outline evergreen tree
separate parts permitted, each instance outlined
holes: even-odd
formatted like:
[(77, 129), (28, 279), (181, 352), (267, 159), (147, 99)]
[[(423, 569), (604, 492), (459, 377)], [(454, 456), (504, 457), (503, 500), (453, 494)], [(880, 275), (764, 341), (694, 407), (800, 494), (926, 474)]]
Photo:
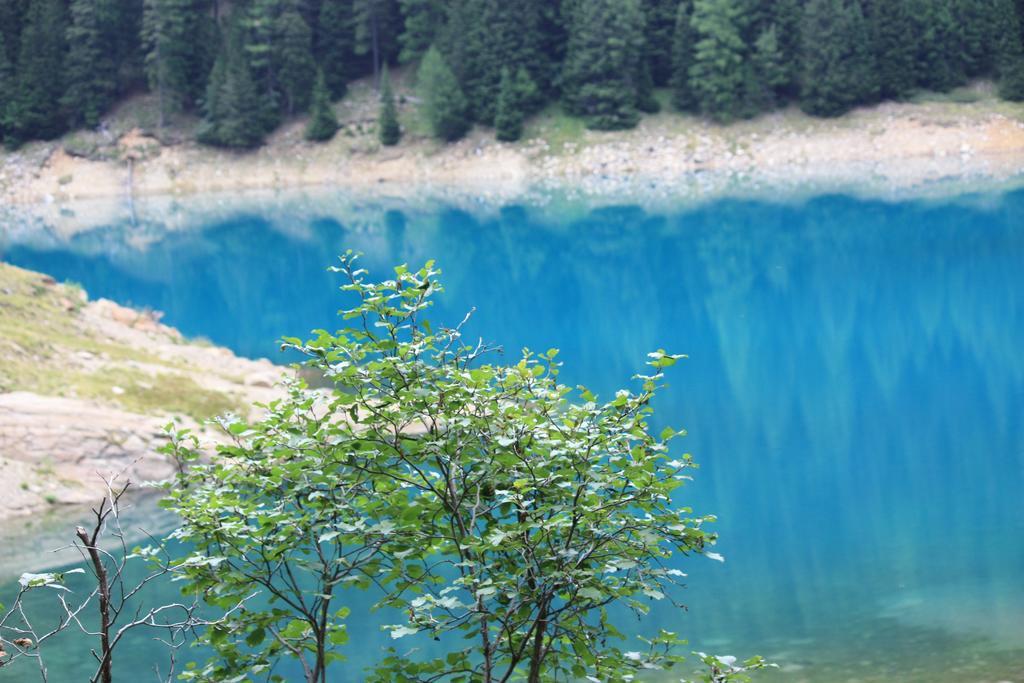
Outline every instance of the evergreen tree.
[(511, 142), (519, 140), (522, 134), (524, 117), (519, 100), (514, 76), (509, 69), (505, 68), (502, 72), (502, 77), (497, 106), (495, 121), (496, 136), (499, 141)]
[(690, 86), (699, 110), (716, 121), (728, 121), (745, 116), (748, 112), (746, 93), (751, 89), (747, 48), (742, 37), (746, 27), (743, 7), (740, 0), (695, 0), (691, 24), (695, 39), (693, 61), (689, 70)]
[(775, 0), (772, 6), (772, 11), (770, 23), (776, 27), (776, 37), (783, 67), (785, 72), (785, 82), (775, 90), (778, 96), (787, 99), (795, 97), (799, 94), (799, 67), (801, 46), (800, 41), (800, 27), (802, 19), (802, 7), (801, 0)]
[(514, 83), (516, 100), (525, 117), (538, 111), (544, 106), (544, 98), (540, 89), (528, 70), (525, 66), (519, 66), (515, 73)]
[(871, 101), (877, 91), (877, 82), (870, 47), (869, 32), (858, 1), (847, 3), (842, 0), (809, 0), (806, 6), (803, 29), (803, 57), (802, 106), (807, 113), (820, 116), (836, 116), (861, 103)]
[(672, 60), (674, 33), (680, 0), (643, 0), (643, 10), (646, 24), (644, 31), (648, 65), (653, 83), (658, 86), (668, 85), (673, 75), (673, 64)]
[(695, 38), (691, 23), (692, 15), (692, 0), (683, 0), (678, 7), (673, 37), (672, 54), (672, 76), (670, 82), (672, 90), (672, 98), (673, 104), (679, 111), (692, 111), (696, 109), (697, 105), (695, 96), (690, 86), (690, 70), (693, 64)]
[(255, 113), (260, 123), (259, 127), (264, 135), (279, 126), (286, 105), (282, 106), (283, 96), (278, 71), (281, 65), (280, 55), (277, 48), (278, 32), (278, 20), (285, 0), (249, 0), (248, 6), (240, 5), (230, 14), (233, 47), (229, 55), (236, 53), (245, 61), (248, 68), (248, 76), (254, 83), (260, 96), (259, 103)]
[(346, 94), (348, 82), (355, 77), (355, 42), (354, 27), (351, 15), (351, 0), (324, 0), (319, 16), (316, 40), (316, 57), (324, 72), (326, 83), (333, 99), (340, 99)]
[(7, 47), (7, 61), (12, 64), (16, 61), (20, 42), (20, 36), (25, 23), (25, 17), (29, 4), (29, 0), (0, 0), (0, 31), (3, 35), (3, 42)]
[(584, 118), (588, 127), (600, 130), (611, 130), (634, 127), (638, 121), (638, 78), (643, 60), (643, 18), (638, 0), (581, 0), (575, 9), (563, 77), (563, 98), (567, 111)]
[(990, 12), (990, 38), (994, 54), (994, 64), (997, 75), (1002, 79), (1007, 72), (1013, 71), (1022, 54), (1021, 21), (1014, 5), (1014, 0), (993, 0)]
[(999, 83), (999, 93), (1000, 97), (1006, 100), (1018, 102), (1024, 101), (1024, 58), (1018, 58), (1017, 60), (1004, 66)]
[(912, 15), (909, 0), (886, 0), (882, 2), (873, 2), (871, 20), (874, 42), (874, 51), (877, 59), (880, 93), (882, 97), (899, 99), (907, 96), (914, 88), (918, 80), (916, 69), (916, 41), (911, 38), (915, 33), (915, 21)]
[(246, 4), (238, 6), (237, 10), (231, 14), (233, 30), (238, 32), (237, 42), (248, 64), (251, 74), (268, 99), (273, 101), (273, 107), (276, 111), (278, 101), (277, 93), (278, 81), (276, 71), (278, 63), (275, 46), (278, 30), (277, 22), (282, 6), (282, 0), (250, 0)]
[(911, 0), (911, 13), (917, 20), (916, 42), (917, 46), (916, 63), (917, 83), (922, 87), (938, 91), (946, 91), (960, 83), (964, 79), (963, 66), (955, 59), (959, 52), (953, 17), (949, 3), (945, 0)]
[(193, 37), (190, 32), (189, 0), (144, 0), (142, 39), (145, 58), (145, 66), (150, 88), (157, 93), (161, 128), (165, 125), (167, 115), (183, 108), (186, 104), (191, 87), (189, 76)]
[(783, 52), (778, 40), (776, 26), (772, 24), (760, 34), (755, 43), (752, 59), (751, 77), (749, 84), (748, 101), (759, 111), (771, 110), (777, 106), (778, 100), (789, 80), (788, 67), (784, 60)]
[(444, 141), (454, 141), (460, 139), (468, 132), (470, 125), (465, 98), (454, 74), (445, 61), (439, 50), (433, 47), (424, 56), (418, 74), (418, 84), (423, 105), (423, 113), (434, 136)]
[(487, 24), (484, 14), (486, 3), (490, 0), (452, 0), (449, 5), (447, 22), (438, 41), (437, 46), (457, 80), (466, 100), (468, 115), (474, 120), (486, 124), (493, 123), (496, 96), (495, 69), (499, 67), (495, 52), (487, 43), (494, 38), (494, 27)]
[(6, 40), (4, 33), (0, 30), (0, 142), (4, 141), (7, 135), (8, 123), (8, 107), (10, 102), (13, 98), (14, 88), (14, 78), (13, 69), (7, 55)]
[[(143, 89), (147, 84), (142, 41), (142, 31), (144, 2), (137, 0), (130, 2), (120, 2), (116, 0), (104, 0), (113, 12), (112, 21), (103, 35), (112, 54), (111, 60), (117, 75), (118, 90), (116, 94)], [(220, 47), (219, 38), (213, 47)]]
[[(525, 69), (531, 83), (535, 84), (556, 68), (549, 56), (543, 53), (541, 37), (542, 7), (544, 3), (540, 0), (505, 0), (501, 2), (489, 0), (484, 15), (486, 25), (493, 27), (493, 40), (483, 40), (488, 52), (488, 90), (491, 101), (488, 116), (495, 110), (503, 68), (507, 66), (517, 81), (523, 81), (519, 76), (521, 69)], [(542, 105), (541, 92), (537, 90), (537, 97), (528, 101), (520, 98), (525, 114), (534, 111)]]
[(67, 30), (67, 42), (69, 47), (64, 66), (68, 87), (61, 102), (69, 110), (71, 126), (83, 124), (90, 128), (96, 127), (101, 117), (111, 104), (117, 91), (117, 70), (108, 41), (116, 16), (116, 8), (107, 0), (71, 0), (70, 5), (71, 20)]
[(963, 65), (966, 77), (976, 77), (989, 72), (993, 69), (994, 61), (989, 47), (993, 40), (989, 19), (988, 0), (951, 0), (956, 28), (957, 58)]
[[(308, 27), (315, 32), (317, 22), (324, 0), (295, 0), (297, 9)], [(220, 2), (224, 0), (214, 0), (214, 2)]]
[(640, 111), (645, 113), (652, 114), (659, 112), (661, 108), (660, 103), (655, 96), (654, 87), (654, 83), (649, 62), (646, 60), (640, 60), (637, 66), (638, 73), (635, 77), (636, 89), (636, 108)]
[(310, 119), (305, 130), (305, 138), (310, 141), (326, 141), (331, 139), (338, 130), (339, 125), (331, 103), (331, 95), (326, 83), (326, 79), (322, 70), (318, 69), (312, 92), (312, 101), (310, 109)]
[(1021, 39), (1021, 21), (1011, 0), (995, 0), (993, 11), (994, 25), (999, 27), (995, 37), (995, 64), (999, 80), (999, 94), (1002, 98), (1013, 101), (1024, 101), (1024, 46)]
[(533, 0), (535, 6), (537, 26), (536, 33), (536, 45), (539, 58), (537, 66), (531, 70), (531, 75), (543, 98), (557, 97), (558, 81), (568, 42), (568, 32), (571, 0), (552, 0), (548, 2), (541, 0)]
[[(319, 68), (331, 98), (344, 96), (349, 81), (371, 71), (381, 74), (388, 63), (421, 59), (431, 44), (437, 49), (426, 72), (457, 96), (452, 103), (437, 104), (431, 117), (445, 137), (462, 135), (473, 122), (495, 126), (503, 140), (520, 136), (524, 119), (558, 95), (569, 113), (583, 117), (592, 128), (621, 128), (635, 125), (641, 111), (658, 111), (655, 87), (669, 84), (673, 106), (726, 121), (771, 108), (798, 95), (805, 111), (830, 116), (879, 97), (903, 98), (918, 86), (945, 91), (971, 77), (994, 76), (1004, 97), (1020, 98), (1024, 52), (1023, 0), (0, 0), (0, 132), (9, 142), (58, 135), (67, 124), (95, 126), (119, 94), (139, 87), (144, 77), (158, 98), (161, 117), (202, 103), (204, 139), (241, 148), (252, 144), (247, 125), (260, 138), (275, 128), (285, 114), (309, 109)], [(229, 41), (220, 39), (222, 23), (235, 34)], [(236, 113), (240, 101), (250, 102), (247, 115)]]
[(62, 0), (32, 0), (25, 16), (25, 24), (20, 41), (20, 51), (17, 65), (14, 92), (9, 104), (8, 117), (10, 130), (7, 139), (15, 144), (33, 138), (49, 139), (63, 133), (65, 120), (60, 104), (63, 88), (62, 70), (66, 49), (66, 19)]
[(494, 124), (501, 81), (502, 68), (508, 67), (514, 75), (520, 66), (525, 67), (535, 81), (551, 68), (550, 61), (541, 53), (540, 4), (535, 0), (454, 0), (449, 7), (448, 21), (439, 41), (439, 48), (455, 74), (467, 99), (471, 116), (474, 120), (487, 125)]
[(401, 27), (397, 0), (352, 0), (352, 16), (354, 25), (355, 51), (356, 55), (365, 55), (370, 56), (375, 82), (379, 86), (380, 81), (380, 71), (384, 63), (395, 54)]
[(226, 41), (209, 77), (204, 107), (204, 117), (198, 133), (199, 140), (205, 144), (235, 148), (252, 148), (261, 145), (266, 131), (259, 88), (253, 78), (247, 58), (242, 45), (241, 30), (235, 25)]
[(444, 3), (440, 0), (400, 0), (401, 11), (404, 18), (404, 28), (399, 38), (401, 49), (399, 60), (405, 64), (419, 59), (436, 40), (442, 29), (446, 16)]
[(227, 60), (222, 47), (222, 53), (215, 62), (208, 79), (207, 92), (202, 103), (203, 117), (198, 127), (196, 136), (198, 141), (204, 144), (220, 146), (220, 129), (227, 115), (226, 103), (223, 94), (226, 88), (227, 74)]
[(387, 67), (385, 65), (381, 77), (380, 110), (378, 136), (382, 145), (391, 146), (397, 145), (401, 138), (401, 129), (398, 117), (397, 107)]
[(284, 97), (286, 111), (289, 115), (308, 109), (311, 92), (316, 75), (316, 66), (312, 52), (312, 34), (301, 15), (293, 5), (284, 11), (276, 20), (275, 63), (275, 73)]
[(186, 93), (186, 102), (189, 107), (201, 101), (206, 91), (209, 76), (215, 61), (219, 54), (221, 42), (219, 22), (213, 20), (215, 0), (185, 0), (187, 17), (187, 32), (189, 43), (189, 51), (187, 59), (187, 77), (188, 89)]
[(537, 110), (542, 99), (539, 89), (524, 66), (520, 66), (514, 74), (509, 68), (503, 69), (495, 119), (496, 137), (502, 141), (512, 142), (521, 139), (525, 120), (527, 115)]

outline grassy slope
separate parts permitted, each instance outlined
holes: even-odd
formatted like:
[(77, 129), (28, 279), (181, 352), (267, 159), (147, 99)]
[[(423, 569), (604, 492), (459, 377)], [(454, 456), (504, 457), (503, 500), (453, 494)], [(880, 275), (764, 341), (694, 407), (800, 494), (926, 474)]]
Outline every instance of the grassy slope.
[(82, 315), (86, 305), (84, 292), (74, 285), (58, 284), (42, 275), (0, 263), (0, 375), (0, 392), (25, 391), (45, 395), (87, 399), (143, 414), (181, 414), (200, 420), (238, 408), (236, 399), (223, 392), (202, 388), (178, 365), (149, 355), (145, 351), (102, 336), (85, 324)]

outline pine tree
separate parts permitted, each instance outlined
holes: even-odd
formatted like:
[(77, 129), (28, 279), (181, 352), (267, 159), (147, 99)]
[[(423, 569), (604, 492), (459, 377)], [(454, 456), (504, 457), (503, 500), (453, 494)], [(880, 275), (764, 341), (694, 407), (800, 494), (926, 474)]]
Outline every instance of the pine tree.
[(690, 70), (693, 64), (695, 38), (691, 23), (692, 15), (692, 0), (683, 0), (678, 7), (673, 37), (672, 54), (672, 75), (670, 81), (673, 105), (680, 111), (692, 111), (696, 109), (697, 105), (695, 96), (690, 86)]
[[(484, 14), (486, 25), (493, 27), (493, 37), (489, 40), (484, 36), (484, 44), (489, 54), (485, 61), (489, 64), (487, 76), (488, 94), (491, 104), (486, 115), (491, 116), (496, 109), (503, 68), (507, 66), (517, 81), (524, 81), (519, 77), (521, 69), (526, 71), (532, 84), (551, 76), (550, 72), (555, 68), (549, 56), (543, 53), (541, 28), (544, 2), (540, 0), (505, 0), (501, 2), (490, 0)], [(536, 97), (526, 100), (519, 98), (526, 114), (542, 107), (541, 91), (537, 90)]]
[(540, 100), (540, 92), (525, 66), (520, 66), (514, 73), (508, 68), (503, 69), (495, 119), (496, 138), (502, 141), (511, 142), (521, 139), (526, 116), (537, 110)]
[(541, 9), (537, 0), (454, 0), (450, 3), (447, 23), (439, 38), (438, 46), (459, 82), (467, 100), (470, 114), (475, 121), (488, 125), (494, 124), (500, 87), (502, 69), (507, 67), (515, 74), (519, 67), (525, 67), (536, 82), (552, 68), (548, 57), (541, 52)]
[(0, 31), (3, 35), (3, 43), (8, 47), (7, 60), (12, 64), (16, 61), (21, 33), (25, 24), (25, 17), (29, 4), (29, 0), (0, 0)]
[(368, 55), (371, 59), (375, 82), (379, 87), (381, 67), (392, 57), (396, 47), (400, 30), (397, 0), (352, 0), (352, 16), (354, 25), (355, 51), (356, 55)]
[(957, 28), (956, 39), (958, 54), (957, 59), (963, 64), (966, 77), (976, 77), (989, 72), (994, 68), (994, 62), (989, 46), (992, 42), (986, 0), (953, 0), (953, 15)]
[(197, 129), (196, 137), (199, 142), (210, 145), (220, 146), (220, 128), (227, 115), (223, 93), (226, 87), (227, 75), (227, 60), (223, 52), (226, 48), (222, 48), (222, 53), (215, 62), (208, 79), (207, 92), (202, 103), (203, 117)]
[(1017, 61), (1021, 58), (1022, 51), (1021, 28), (1021, 20), (1017, 13), (1013, 0), (993, 0), (990, 12), (991, 48), (994, 53), (994, 64), (997, 75), (1002, 79), (1006, 73), (1015, 69)]
[(963, 65), (954, 60), (958, 53), (955, 27), (952, 13), (948, 2), (932, 0), (911, 0), (911, 11), (917, 23), (916, 42), (918, 47), (916, 57), (916, 68), (918, 86), (938, 91), (947, 91), (964, 80)]
[(645, 113), (652, 114), (659, 112), (661, 108), (660, 103), (655, 96), (654, 87), (654, 82), (651, 72), (650, 63), (646, 60), (640, 60), (637, 66), (637, 73), (634, 77), (634, 81), (636, 85), (636, 108), (640, 111)]
[(1016, 61), (1004, 66), (999, 83), (999, 94), (1001, 98), (1010, 101), (1019, 102), (1024, 101), (1024, 58), (1019, 58)]
[(695, 39), (693, 62), (689, 70), (689, 84), (699, 110), (716, 121), (729, 121), (745, 116), (748, 112), (746, 93), (750, 89), (748, 51), (742, 37), (746, 27), (743, 9), (740, 0), (695, 0), (691, 24)]
[(492, 88), (493, 68), (497, 65), (492, 61), (493, 51), (488, 49), (487, 42), (491, 28), (485, 24), (484, 10), (487, 0), (450, 0), (446, 23), (435, 45), (456, 78), (466, 100), (468, 114), (473, 120), (485, 123), (493, 122), (493, 105), (496, 101)]
[(775, 108), (789, 80), (788, 70), (777, 35), (776, 26), (772, 24), (760, 34), (755, 43), (752, 59), (750, 90), (747, 95), (748, 100), (758, 111), (766, 111)]
[[(130, 2), (119, 2), (115, 0), (105, 0), (114, 13), (104, 37), (112, 54), (111, 58), (117, 77), (118, 88), (116, 96), (128, 91), (137, 91), (146, 87), (147, 83), (144, 60), (144, 52), (141, 37), (144, 2), (137, 0)], [(214, 47), (219, 47), (219, 38)]]
[(648, 65), (653, 83), (658, 86), (668, 85), (673, 75), (673, 64), (672, 60), (674, 32), (680, 0), (643, 0), (643, 10), (646, 24), (644, 32)]
[(289, 115), (308, 109), (312, 89), (316, 76), (316, 65), (312, 52), (312, 33), (293, 4), (277, 18), (275, 28), (275, 74), (284, 97), (285, 108)]
[(326, 83), (326, 79), (322, 70), (318, 69), (312, 92), (312, 103), (310, 109), (310, 119), (304, 133), (305, 139), (312, 141), (326, 141), (332, 139), (339, 127), (337, 119), (332, 106), (330, 93)]
[(62, 0), (32, 0), (25, 17), (25, 25), (21, 36), (14, 90), (8, 113), (10, 132), (7, 140), (16, 143), (34, 138), (48, 139), (63, 133), (65, 120), (60, 104), (63, 88), (62, 70), (66, 51), (66, 19)]
[(575, 9), (563, 76), (563, 100), (568, 112), (584, 118), (588, 127), (599, 130), (609, 130), (631, 128), (638, 122), (638, 77), (643, 59), (643, 17), (637, 0), (581, 0)]
[(568, 39), (571, 12), (569, 10), (571, 0), (556, 0), (549, 2), (542, 0), (532, 0), (535, 6), (537, 24), (536, 35), (536, 44), (538, 55), (538, 63), (530, 72), (541, 94), (545, 98), (556, 97), (561, 66), (564, 61)]
[(916, 41), (910, 38), (915, 35), (915, 22), (912, 16), (908, 0), (887, 0), (873, 3), (871, 18), (874, 42), (874, 51), (877, 58), (880, 93), (882, 97), (899, 99), (907, 96), (914, 88), (918, 80), (916, 69)]
[(316, 40), (316, 57), (324, 72), (326, 83), (333, 99), (340, 99), (346, 94), (348, 82), (356, 76), (355, 69), (354, 28), (351, 15), (351, 0), (324, 0), (319, 16)]
[(810, 0), (806, 5), (803, 28), (803, 71), (801, 105), (806, 112), (818, 116), (838, 116), (858, 104), (870, 101), (877, 95), (877, 77), (873, 58), (870, 51), (869, 30), (858, 0), (848, 3), (843, 0)]
[(8, 126), (8, 106), (13, 97), (14, 87), (14, 78), (13, 69), (7, 54), (6, 43), (6, 39), (4, 33), (0, 31), (0, 142), (4, 141), (6, 137)]
[(163, 127), (169, 114), (180, 110), (186, 105), (191, 86), (189, 76), (193, 37), (190, 32), (189, 0), (144, 0), (142, 40), (145, 57), (145, 66), (150, 88), (158, 94), (159, 126)]
[(1000, 27), (995, 37), (995, 64), (999, 80), (999, 95), (1004, 99), (1012, 101), (1024, 101), (1024, 46), (1021, 39), (1021, 21), (1011, 0), (996, 0), (993, 11), (994, 25)]
[(543, 94), (527, 67), (521, 65), (516, 69), (514, 82), (516, 97), (523, 114), (524, 118), (541, 110), (545, 102)]
[(799, 67), (801, 46), (800, 41), (800, 27), (802, 19), (802, 5), (801, 0), (776, 0), (773, 5), (770, 23), (776, 27), (778, 45), (785, 71), (785, 82), (776, 89), (778, 97), (787, 99), (796, 97), (799, 93)]
[(64, 71), (68, 85), (62, 101), (70, 113), (70, 122), (72, 126), (83, 124), (90, 128), (96, 127), (101, 117), (111, 104), (117, 91), (117, 67), (113, 60), (113, 53), (107, 40), (116, 17), (116, 8), (107, 0), (70, 0), (71, 21), (67, 30), (67, 42), (69, 47), (64, 66)]
[(387, 146), (397, 145), (402, 136), (395, 99), (388, 70), (386, 65), (382, 71), (381, 82), (379, 128), (378, 134), (381, 144)]
[(233, 46), (230, 55), (237, 54), (248, 66), (248, 76), (255, 85), (259, 96), (259, 104), (254, 115), (258, 117), (263, 135), (272, 131), (280, 124), (286, 105), (278, 72), (281, 63), (277, 42), (278, 18), (283, 7), (283, 0), (249, 0), (248, 7), (240, 5), (230, 14)]
[(187, 0), (188, 32), (190, 47), (186, 65), (188, 88), (185, 98), (189, 107), (201, 101), (206, 91), (209, 76), (215, 61), (219, 54), (221, 42), (220, 26), (213, 18), (215, 0)]
[[(864, 0), (848, 0), (847, 8), (851, 37), (850, 68), (853, 74), (854, 93), (857, 102), (863, 104), (877, 101), (879, 94), (879, 87), (877, 59), (872, 49), (872, 32), (869, 20), (864, 10)], [(865, 0), (869, 3), (873, 0)]]
[(279, 111), (277, 67), (277, 22), (282, 6), (282, 0), (250, 0), (244, 5), (239, 5), (236, 11), (231, 16), (233, 28), (238, 34), (236, 41), (249, 66), (251, 75), (268, 100), (273, 100), (273, 110)]
[(497, 106), (495, 121), (496, 136), (499, 141), (511, 142), (519, 140), (523, 130), (524, 115), (519, 100), (514, 76), (509, 69), (505, 67), (502, 71), (502, 77)]
[(243, 48), (240, 28), (236, 25), (231, 29), (209, 78), (204, 106), (204, 118), (198, 133), (199, 140), (205, 144), (236, 148), (252, 148), (261, 145), (266, 131), (259, 88), (253, 78), (247, 58)]
[(435, 41), (443, 27), (446, 16), (445, 6), (441, 0), (400, 0), (401, 11), (404, 18), (404, 28), (399, 38), (401, 49), (399, 60), (403, 63), (408, 63), (419, 59)]
[(433, 47), (424, 56), (418, 74), (418, 82), (424, 115), (433, 134), (441, 140), (452, 141), (460, 139), (468, 132), (470, 125), (466, 102), (455, 75), (445, 61), (439, 50)]

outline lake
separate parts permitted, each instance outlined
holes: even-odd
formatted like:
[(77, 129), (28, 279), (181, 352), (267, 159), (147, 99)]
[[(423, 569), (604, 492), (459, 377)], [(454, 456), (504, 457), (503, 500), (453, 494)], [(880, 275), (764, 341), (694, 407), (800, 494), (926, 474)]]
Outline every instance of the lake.
[[(656, 209), (553, 199), (531, 204), (476, 207), (438, 201), (359, 199), (336, 194), (189, 208), (187, 202), (138, 217), (112, 210), (102, 226), (66, 237), (43, 222), (8, 221), (0, 244), (3, 260), (83, 284), (92, 296), (165, 311), (165, 322), (246, 355), (282, 361), (276, 339), (336, 325), (336, 312), (345, 302), (328, 267), (346, 248), (362, 251), (371, 274), (387, 277), (394, 264), (437, 259), (446, 289), (430, 319), (457, 323), (472, 306), (477, 309), (467, 334), (502, 344), (512, 358), (523, 348), (561, 348), (566, 383), (584, 383), (607, 395), (643, 368), (646, 352), (662, 348), (691, 357), (668, 373), (671, 386), (657, 401), (658, 422), (688, 427), (684, 444), (702, 466), (685, 495), (697, 512), (718, 514), (724, 564), (698, 558), (681, 563), (690, 576), (685, 612), (656, 609), (645, 631), (667, 628), (689, 637), (694, 648), (721, 654), (764, 654), (783, 668), (764, 679), (795, 682), (908, 681), (947, 683), (1024, 680), (1024, 190), (926, 200), (876, 201), (838, 195), (796, 200), (726, 200)], [(353, 681), (389, 638), (376, 629), (386, 616), (360, 617), (366, 596), (352, 596), (350, 663), (333, 672), (333, 681)], [(51, 661), (51, 681), (80, 680), (81, 658), (66, 652)], [(143, 636), (119, 664), (123, 672), (149, 668), (152, 647)], [(6, 577), (0, 602), (11, 595), (11, 577)], [(29, 680), (4, 671), (0, 681)]]

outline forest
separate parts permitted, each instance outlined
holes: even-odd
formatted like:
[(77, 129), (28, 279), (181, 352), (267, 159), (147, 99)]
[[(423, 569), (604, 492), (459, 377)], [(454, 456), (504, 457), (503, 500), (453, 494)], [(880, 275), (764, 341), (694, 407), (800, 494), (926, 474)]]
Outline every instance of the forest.
[[(201, 143), (236, 148), (255, 148), (288, 117), (310, 112), (309, 139), (328, 139), (337, 127), (330, 102), (342, 99), (351, 81), (372, 75), (382, 94), (380, 138), (393, 145), (401, 135), (386, 69), (404, 64), (417, 68), (417, 95), (432, 132), (443, 140), (459, 139), (475, 124), (494, 128), (498, 139), (517, 140), (527, 117), (554, 102), (598, 131), (629, 128), (668, 101), (674, 109), (726, 123), (792, 104), (815, 116), (837, 116), (858, 105), (906, 98), (918, 90), (948, 91), (975, 78), (994, 78), (1003, 99), (1024, 100), (1024, 0), (0, 0), (0, 134), (11, 149), (34, 139), (51, 139), (79, 127), (95, 128), (119, 98), (149, 90), (157, 97), (161, 129), (169, 117), (187, 113), (201, 119), (196, 135)], [(656, 89), (667, 89), (671, 98), (656, 98)]]

